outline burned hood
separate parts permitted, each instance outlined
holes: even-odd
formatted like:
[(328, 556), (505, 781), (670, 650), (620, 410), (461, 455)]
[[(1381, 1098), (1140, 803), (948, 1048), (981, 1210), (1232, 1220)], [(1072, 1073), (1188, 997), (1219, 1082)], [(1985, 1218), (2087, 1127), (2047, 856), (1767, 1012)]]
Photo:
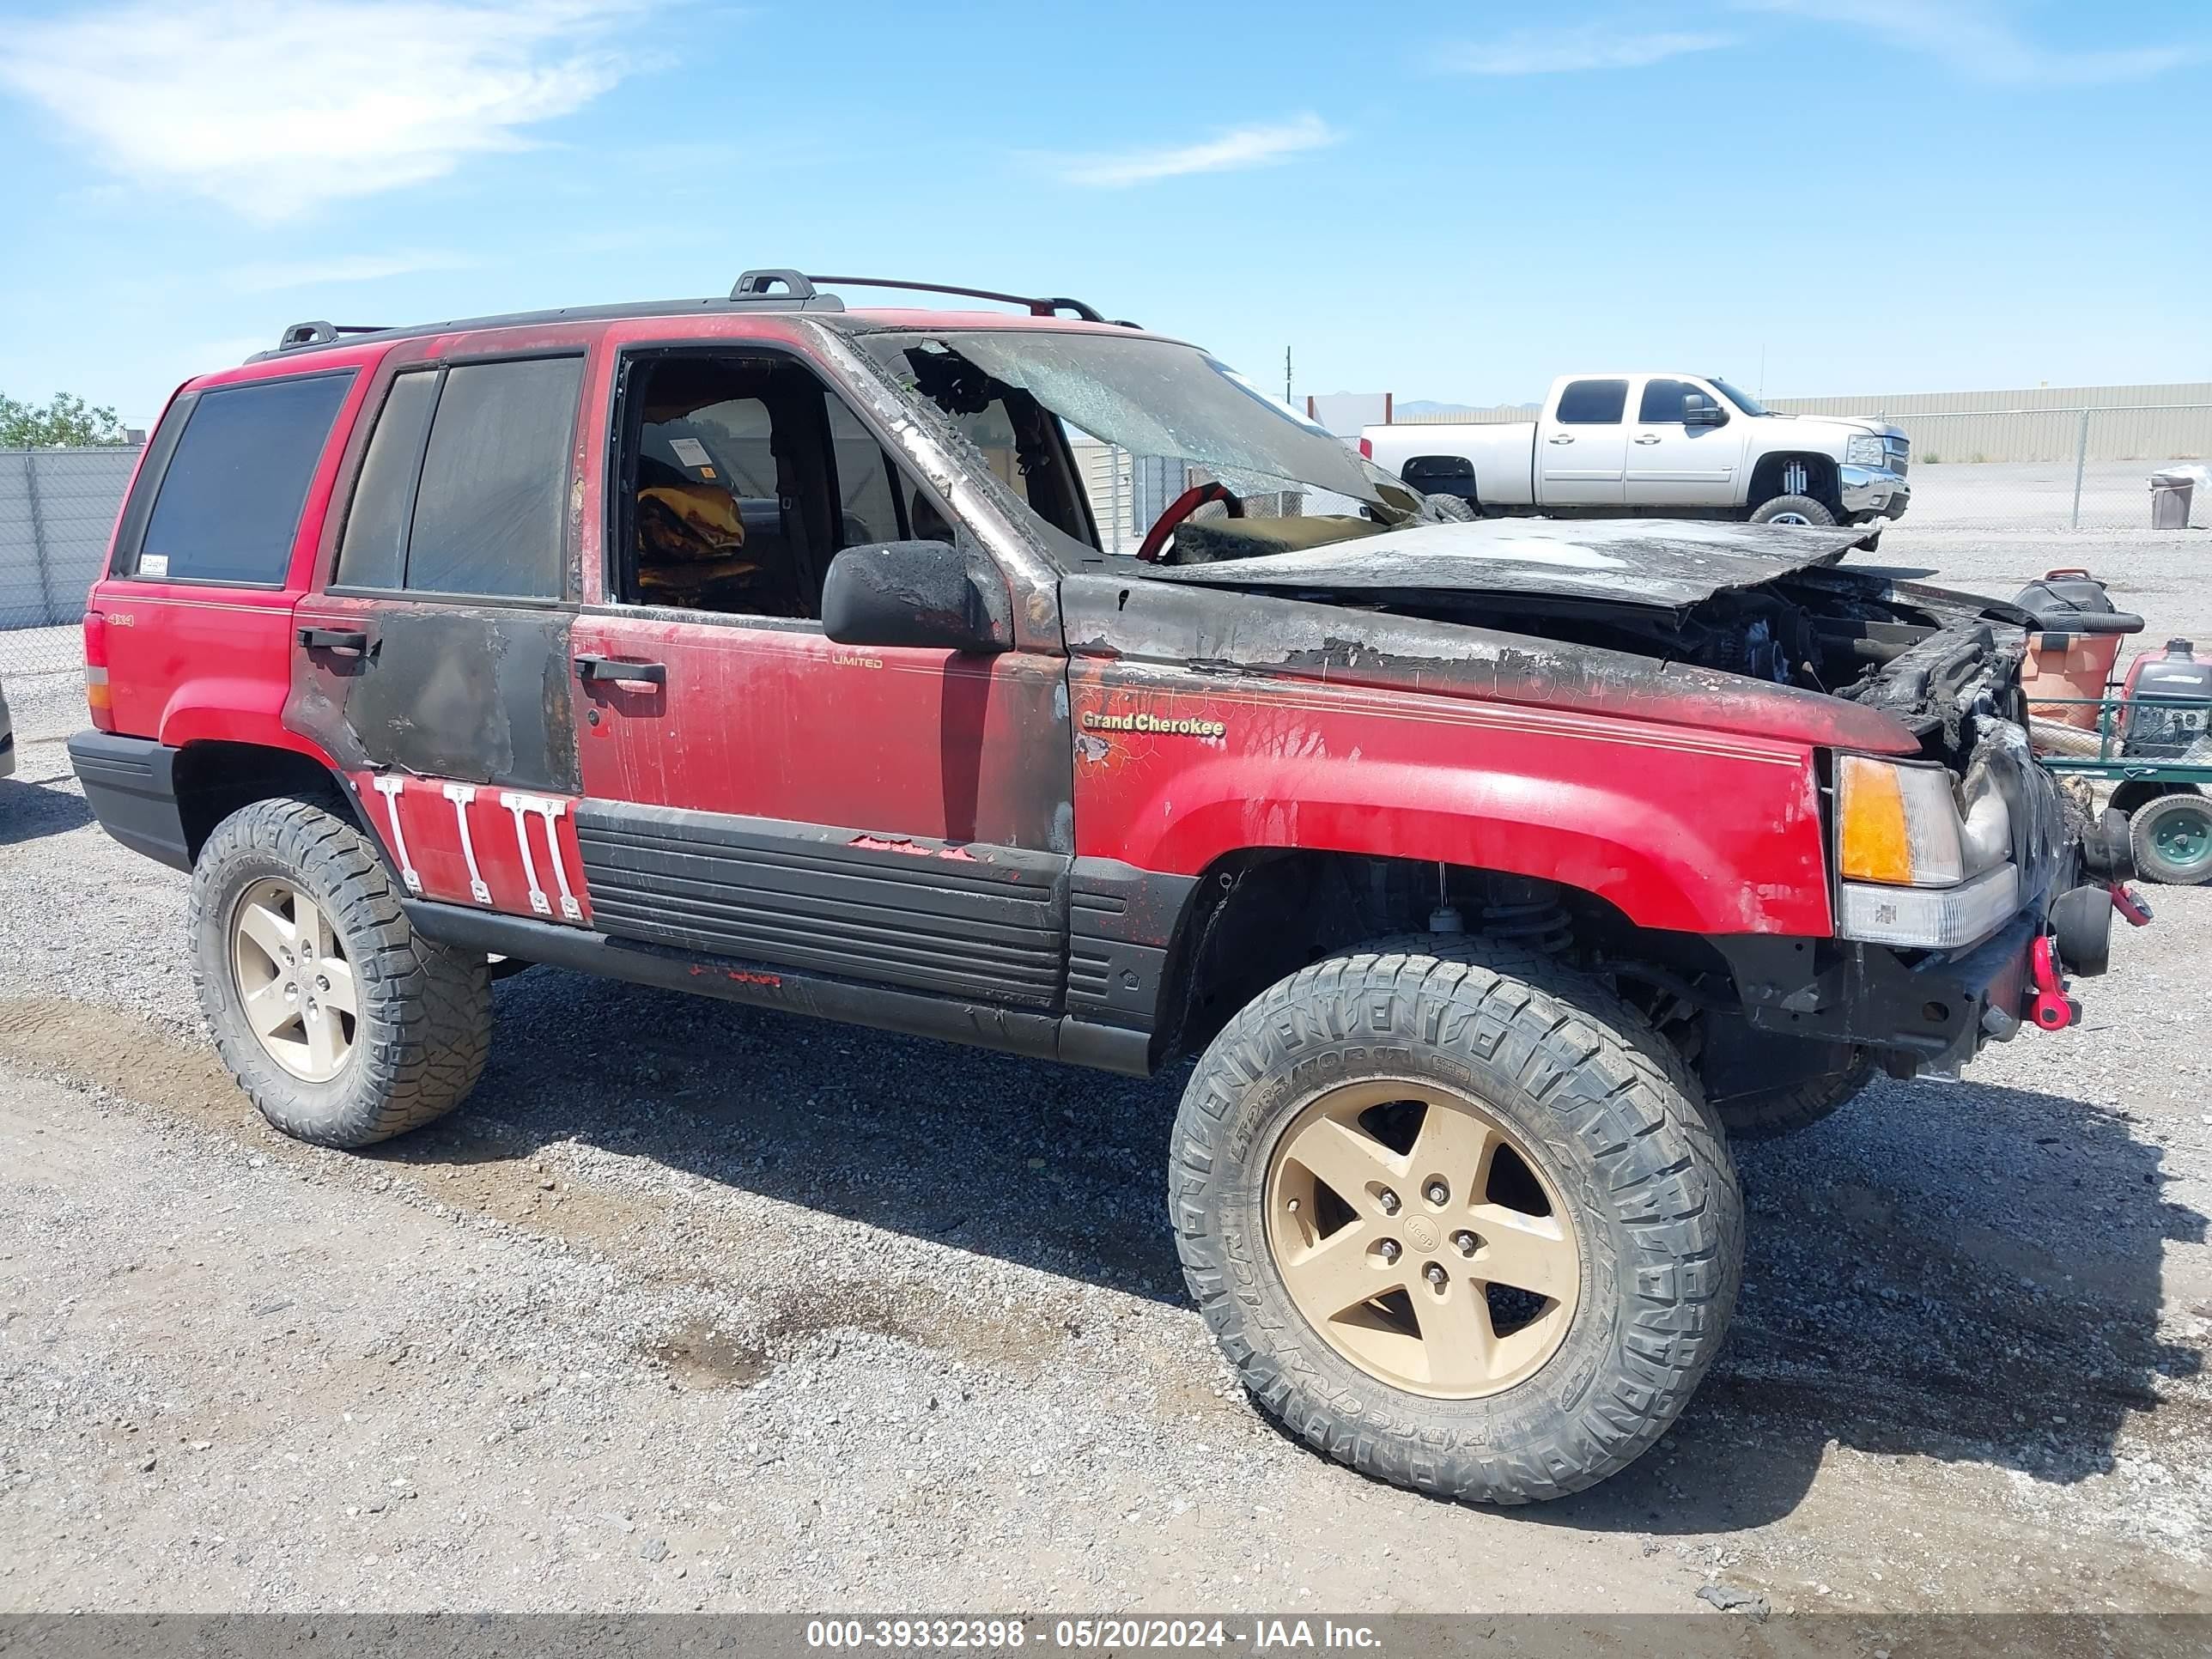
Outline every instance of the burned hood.
[(1834, 564), (1869, 533), (1862, 527), (1813, 528), (1671, 520), (1563, 520), (1526, 519), (1425, 525), (1306, 549), (1209, 562), (1155, 567), (1146, 573), (1153, 580), (1215, 587), (1313, 595), (1382, 596), (1420, 592), (1451, 592), (1681, 611), (1725, 590), (1758, 586), (1800, 569)]

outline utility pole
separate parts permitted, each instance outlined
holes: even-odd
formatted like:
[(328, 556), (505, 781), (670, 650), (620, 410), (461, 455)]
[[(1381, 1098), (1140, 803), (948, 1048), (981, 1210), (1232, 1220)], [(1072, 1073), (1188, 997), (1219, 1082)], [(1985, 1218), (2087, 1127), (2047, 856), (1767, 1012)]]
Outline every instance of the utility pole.
[(1285, 356), (1285, 402), (1288, 404), (1292, 402), (1292, 375), (1291, 349), (1286, 345)]

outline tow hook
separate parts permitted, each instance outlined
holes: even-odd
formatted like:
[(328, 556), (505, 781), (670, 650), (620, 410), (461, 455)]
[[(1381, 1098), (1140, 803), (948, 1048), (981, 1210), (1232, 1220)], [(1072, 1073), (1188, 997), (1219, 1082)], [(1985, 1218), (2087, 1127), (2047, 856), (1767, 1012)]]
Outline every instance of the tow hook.
[(2081, 1005), (2067, 995), (2051, 938), (2045, 934), (2033, 940), (2029, 957), (2033, 990), (2029, 1006), (2029, 1018), (2040, 1030), (2054, 1032), (2063, 1030), (2080, 1020)]
[(2113, 883), (2110, 888), (2113, 908), (2133, 927), (2140, 927), (2148, 925), (2153, 919), (2154, 912), (2141, 894), (2120, 883)]

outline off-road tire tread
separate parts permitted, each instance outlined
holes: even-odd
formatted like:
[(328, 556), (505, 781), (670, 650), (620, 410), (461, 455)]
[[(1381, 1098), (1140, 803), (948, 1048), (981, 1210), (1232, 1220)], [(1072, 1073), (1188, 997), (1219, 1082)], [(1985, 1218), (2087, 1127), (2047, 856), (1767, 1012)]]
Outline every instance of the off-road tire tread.
[(1861, 1059), (1850, 1070), (1808, 1079), (1791, 1087), (1738, 1097), (1718, 1103), (1715, 1110), (1730, 1139), (1748, 1141), (1778, 1139), (1800, 1131), (1828, 1117), (1855, 1097), (1872, 1081), (1878, 1069), (1873, 1061)]
[[(489, 1055), (491, 1026), (489, 975), (481, 953), (458, 951), (422, 938), (411, 927), (381, 857), (337, 802), (282, 796), (255, 802), (228, 816), (212, 830), (196, 862), (189, 914), (195, 986), (227, 1069), (275, 1128), (298, 1139), (338, 1148), (361, 1148), (423, 1126), (459, 1104), (478, 1080)], [(357, 1025), (356, 1066), (343, 1079), (352, 1099), (336, 1124), (306, 1115), (293, 1089), (232, 1011), (228, 982), (216, 983), (198, 943), (227, 925), (216, 895), (225, 861), (248, 851), (273, 856), (329, 898), (330, 919), (346, 940), (364, 1012)], [(373, 1003), (386, 1030), (372, 1041), (361, 1028)], [(222, 962), (230, 946), (220, 940), (216, 959)]]
[[(1417, 935), (1383, 939), (1321, 961), (1273, 986), (1233, 1018), (1198, 1061), (1178, 1114), (1170, 1171), (1171, 1217), (1188, 1284), (1216, 1341), (1261, 1407), (1316, 1449), (1374, 1478), (1468, 1501), (1512, 1504), (1559, 1498), (1601, 1482), (1644, 1453), (1679, 1415), (1718, 1351), (1741, 1284), (1743, 1203), (1723, 1129), (1680, 1054), (1641, 1012), (1603, 985), (1534, 950), (1470, 937)], [(1388, 1421), (1389, 1401), (1409, 1399), (1377, 1382), (1358, 1413), (1341, 1411), (1300, 1351), (1324, 1346), (1303, 1322), (1255, 1329), (1261, 1304), (1244, 1289), (1265, 1242), (1251, 1239), (1242, 1255), (1220, 1233), (1212, 1191), (1224, 1127), (1236, 1097), (1298, 1041), (1376, 1030), (1371, 1013), (1396, 1035), (1460, 1048), (1486, 1027), (1527, 1043), (1523, 1086), (1540, 1101), (1581, 1108), (1578, 1133), (1602, 1133), (1615, 1208), (1636, 1235), (1640, 1293), (1611, 1343), (1609, 1368), (1544, 1443), (1502, 1449), (1455, 1444), (1444, 1432)], [(1472, 1014), (1443, 1036), (1443, 1015), (1452, 1009)]]

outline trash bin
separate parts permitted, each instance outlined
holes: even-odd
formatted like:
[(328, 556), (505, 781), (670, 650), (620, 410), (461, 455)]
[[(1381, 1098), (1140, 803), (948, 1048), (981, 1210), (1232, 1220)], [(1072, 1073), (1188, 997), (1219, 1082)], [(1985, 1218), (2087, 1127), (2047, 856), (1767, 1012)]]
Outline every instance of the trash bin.
[(2190, 524), (2195, 488), (2212, 483), (2203, 466), (2193, 465), (2160, 470), (2150, 474), (2149, 485), (2152, 498), (2153, 529), (2162, 530), (2186, 529)]

